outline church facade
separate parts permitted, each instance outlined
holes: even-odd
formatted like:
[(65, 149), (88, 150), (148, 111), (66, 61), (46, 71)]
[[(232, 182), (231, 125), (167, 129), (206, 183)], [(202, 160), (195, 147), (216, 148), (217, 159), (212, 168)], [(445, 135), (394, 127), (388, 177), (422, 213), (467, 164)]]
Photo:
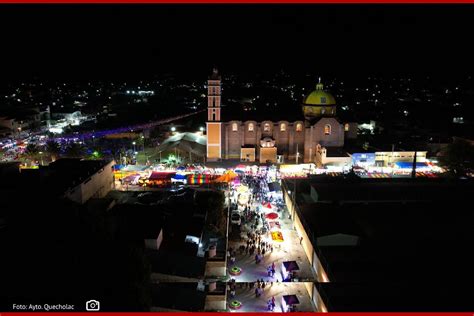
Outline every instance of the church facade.
[(343, 148), (345, 138), (355, 138), (357, 134), (357, 123), (341, 123), (336, 117), (336, 103), (334, 98), (329, 92), (325, 91), (322, 84), (318, 83), (315, 90), (305, 97), (299, 109), (302, 118), (293, 121), (281, 120), (276, 121), (268, 120), (259, 121), (250, 119), (243, 120), (235, 119), (221, 121), (221, 78), (215, 69), (208, 81), (208, 110), (207, 133), (207, 161), (215, 161), (231, 159), (250, 162), (273, 163), (293, 162), (300, 163), (314, 163), (321, 164), (321, 155), (326, 154), (328, 148)]

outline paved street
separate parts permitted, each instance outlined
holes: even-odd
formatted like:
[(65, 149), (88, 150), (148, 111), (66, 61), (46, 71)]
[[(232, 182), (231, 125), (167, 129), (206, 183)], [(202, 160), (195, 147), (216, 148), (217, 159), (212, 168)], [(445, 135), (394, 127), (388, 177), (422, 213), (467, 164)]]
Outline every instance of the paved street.
[(269, 312), (267, 303), (273, 297), (275, 297), (275, 305), (274, 312), (283, 312), (282, 307), (282, 299), (283, 295), (296, 295), (299, 301), (297, 307), (297, 311), (304, 312), (315, 312), (316, 308), (307, 291), (304, 283), (286, 282), (284, 283), (278, 283), (268, 284), (260, 297), (257, 298), (255, 294), (255, 289), (250, 286), (250, 284), (238, 284), (235, 297), (228, 295), (228, 305), (234, 300), (238, 301), (242, 304), (240, 309), (234, 311), (242, 312)]
[[(292, 224), (287, 215), (285, 210), (283, 220), (279, 219), (282, 231), (285, 241), (281, 244), (280, 248), (276, 247), (273, 251), (265, 254), (262, 261), (258, 264), (255, 263), (254, 255), (237, 252), (235, 264), (229, 263), (229, 268), (236, 266), (242, 269), (242, 273), (237, 276), (231, 276), (238, 282), (253, 282), (262, 278), (267, 281), (283, 281), (281, 270), (281, 263), (285, 261), (296, 261), (300, 268), (298, 275), (303, 279), (316, 279), (316, 276), (312, 270), (309, 262), (299, 241), (296, 231), (292, 228)], [(238, 250), (240, 245), (245, 245), (246, 238), (246, 232), (250, 230), (250, 224), (242, 224), (243, 230), (241, 234), (243, 242), (230, 241), (229, 246)], [(273, 278), (268, 276), (267, 267), (275, 262), (276, 270)]]
[[(228, 294), (228, 305), (231, 311), (248, 312), (261, 312), (270, 311), (269, 302), (274, 296), (275, 304), (273, 311), (278, 312), (287, 312), (282, 302), (283, 295), (296, 295), (299, 302), (295, 305), (298, 311), (315, 312), (316, 308), (303, 280), (312, 282), (316, 280), (316, 276), (304, 251), (292, 222), (288, 217), (288, 211), (281, 198), (281, 192), (269, 193), (268, 188), (268, 177), (264, 174), (257, 177), (244, 177), (242, 185), (237, 185), (233, 188), (230, 201), (232, 212), (240, 214), (241, 221), (240, 226), (235, 220), (231, 228), (235, 231), (230, 233), (227, 271), (230, 278)], [(283, 271), (283, 262), (293, 262), (298, 264), (291, 283), (288, 278), (288, 272)], [(257, 261), (257, 253), (261, 253), (261, 261)], [(261, 295), (257, 296), (255, 291), (261, 291)], [(274, 266), (274, 275), (271, 271)], [(257, 283), (258, 279), (263, 282)], [(311, 282), (309, 289), (313, 286)], [(265, 282), (265, 286), (260, 285)]]

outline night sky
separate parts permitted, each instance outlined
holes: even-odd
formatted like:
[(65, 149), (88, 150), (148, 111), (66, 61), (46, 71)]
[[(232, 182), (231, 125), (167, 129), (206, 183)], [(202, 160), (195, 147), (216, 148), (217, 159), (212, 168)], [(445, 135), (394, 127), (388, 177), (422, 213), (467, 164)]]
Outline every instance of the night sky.
[(419, 6), (387, 5), (239, 5), (194, 5), (112, 5), (14, 6), (2, 5), (0, 9), (1, 48), (0, 80), (7, 81), (13, 79), (29, 80), (35, 76), (47, 79), (117, 79), (147, 76), (165, 72), (188, 73), (191, 77), (200, 76), (215, 64), (228, 72), (238, 71), (249, 74), (260, 71), (277, 71), (282, 68), (298, 72), (314, 72), (348, 76), (362, 73), (388, 75), (392, 73), (423, 74), (450, 76), (472, 72), (474, 51), (471, 34), (474, 27), (474, 6), (428, 5)]

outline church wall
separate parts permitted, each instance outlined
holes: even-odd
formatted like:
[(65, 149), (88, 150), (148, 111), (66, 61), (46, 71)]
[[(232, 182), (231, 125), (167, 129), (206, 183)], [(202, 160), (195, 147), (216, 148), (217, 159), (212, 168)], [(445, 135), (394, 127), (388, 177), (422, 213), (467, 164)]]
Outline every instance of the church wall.
[(304, 141), (304, 162), (306, 163), (313, 162), (314, 158), (315, 144), (316, 143), (313, 130), (314, 128), (313, 126), (309, 126), (304, 129), (304, 136), (305, 134)]
[[(297, 147), (299, 154), (298, 162), (301, 163), (315, 162), (316, 156), (316, 147), (318, 143), (324, 146), (343, 146), (345, 133), (344, 130), (344, 124), (339, 123), (335, 118), (321, 118), (317, 123), (311, 126), (305, 126), (304, 121), (298, 121), (294, 122), (282, 121), (277, 122), (265, 121), (258, 123), (255, 121), (231, 121), (224, 123), (223, 130), (223, 138), (222, 145), (224, 159), (239, 159), (241, 156), (241, 148), (245, 146), (254, 146), (256, 158), (259, 159), (261, 153), (260, 140), (265, 137), (272, 137), (275, 141), (278, 155), (283, 154), (286, 161), (295, 161)], [(325, 124), (331, 125), (331, 135), (325, 135)], [(303, 130), (297, 133), (296, 129), (298, 123), (302, 124)], [(264, 131), (265, 122), (270, 124), (270, 131)], [(254, 130), (249, 132), (248, 128), (250, 123), (254, 123)], [(281, 123), (286, 124), (286, 130), (281, 132)], [(237, 123), (237, 131), (233, 131), (233, 123)]]
[[(238, 121), (231, 121), (226, 124), (226, 138), (227, 142), (226, 151), (226, 155), (227, 159), (240, 159), (240, 151), (242, 143), (241, 134), (243, 127), (242, 123)], [(237, 131), (233, 131), (232, 127), (235, 122), (237, 125)]]
[[(292, 124), (287, 121), (280, 121), (277, 123), (275, 123), (275, 127), (273, 135), (274, 139), (276, 140), (275, 145), (276, 145), (278, 149), (277, 153), (284, 155), (286, 159), (288, 157), (289, 149), (289, 136), (292, 130), (293, 129)], [(286, 129), (285, 131), (281, 131), (281, 124), (285, 124), (286, 125)]]
[(349, 123), (345, 123), (349, 125), (349, 131), (345, 132), (345, 138), (350, 139), (355, 139), (357, 138), (358, 128), (358, 124), (355, 122), (351, 122)]
[[(292, 130), (294, 137), (293, 135), (294, 148), (295, 150), (293, 154), (294, 156), (296, 153), (296, 144), (298, 144), (298, 151), (300, 152), (300, 156), (299, 161), (303, 161), (305, 149), (306, 147), (305, 141), (306, 137), (305, 129), (305, 125), (303, 121), (297, 121), (293, 123), (292, 124)], [(298, 122), (302, 124), (302, 131), (298, 132), (296, 130)]]
[[(260, 123), (260, 128), (262, 137), (273, 137), (273, 133), (275, 129), (274, 123), (271, 121), (264, 121)], [(265, 124), (268, 124), (270, 129), (269, 131), (265, 131)]]
[[(344, 145), (344, 129), (343, 125), (333, 118), (322, 118), (314, 125), (313, 132), (313, 138), (323, 146), (332, 146), (339, 147)], [(325, 127), (328, 123), (331, 127), (331, 135), (325, 135)]]
[[(258, 126), (256, 121), (246, 121), (244, 124), (244, 145), (251, 145), (255, 146), (257, 143), (256, 139), (257, 139), (258, 130)], [(249, 132), (248, 127), (250, 123), (253, 123), (254, 125), (254, 130)]]

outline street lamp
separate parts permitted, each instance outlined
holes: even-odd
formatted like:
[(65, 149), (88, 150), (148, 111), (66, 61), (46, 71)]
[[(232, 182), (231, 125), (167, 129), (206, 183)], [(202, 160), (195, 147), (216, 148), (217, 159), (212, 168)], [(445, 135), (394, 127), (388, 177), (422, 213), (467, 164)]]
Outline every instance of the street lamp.
[(172, 126), (171, 129), (172, 132), (175, 132), (176, 131), (176, 127)]
[(132, 143), (134, 151), (135, 153), (136, 150), (136, 146), (135, 148), (136, 143), (134, 140)]
[(202, 133), (204, 131), (204, 127), (201, 126), (199, 129)]
[(43, 165), (43, 155), (42, 157), (43, 153), (44, 152), (39, 151), (41, 152), (39, 152), (41, 161), (41, 165)]

